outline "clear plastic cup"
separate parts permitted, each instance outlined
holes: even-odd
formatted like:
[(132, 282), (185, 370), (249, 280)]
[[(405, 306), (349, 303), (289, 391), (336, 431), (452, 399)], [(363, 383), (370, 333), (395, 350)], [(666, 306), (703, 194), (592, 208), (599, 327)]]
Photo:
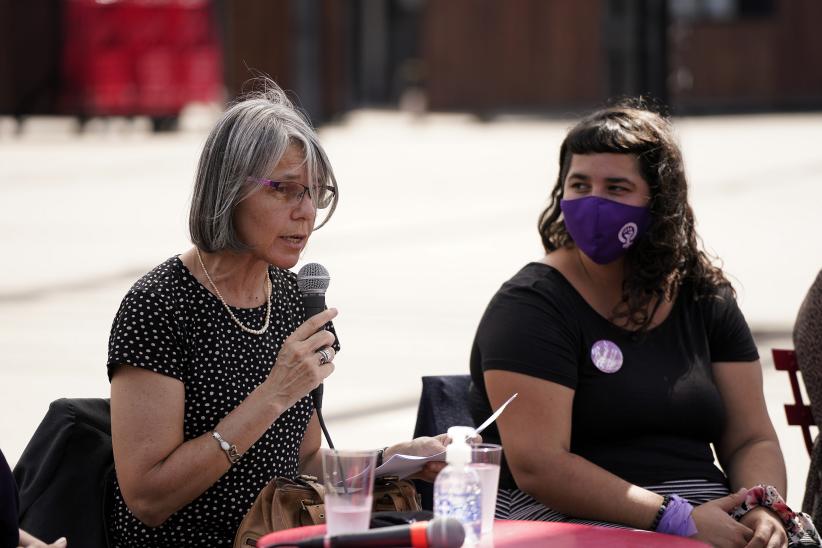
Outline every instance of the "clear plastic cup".
[(325, 489), (325, 507), (327, 535), (362, 532), (368, 530), (373, 502), (374, 475), (377, 451), (351, 451), (322, 449), (323, 481)]
[(482, 509), (481, 532), (483, 536), (493, 532), (493, 526), (499, 479), (502, 447), (496, 444), (480, 443), (471, 445), (471, 466), (476, 472), (480, 479), (482, 494)]

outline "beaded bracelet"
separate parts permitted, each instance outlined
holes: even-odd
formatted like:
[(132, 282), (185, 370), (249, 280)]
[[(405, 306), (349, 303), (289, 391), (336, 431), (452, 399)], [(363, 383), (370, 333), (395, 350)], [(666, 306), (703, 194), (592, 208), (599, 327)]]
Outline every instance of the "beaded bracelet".
[(748, 512), (758, 506), (762, 506), (771, 510), (777, 515), (784, 525), (790, 544), (799, 543), (803, 536), (807, 535), (819, 545), (820, 537), (810, 517), (804, 513), (797, 513), (791, 510), (776, 489), (772, 486), (760, 484), (748, 490), (744, 501), (731, 512), (732, 518), (739, 520)]
[(649, 530), (656, 531), (668, 505), (671, 499), (671, 495), (664, 495), (663, 500), (658, 510)]

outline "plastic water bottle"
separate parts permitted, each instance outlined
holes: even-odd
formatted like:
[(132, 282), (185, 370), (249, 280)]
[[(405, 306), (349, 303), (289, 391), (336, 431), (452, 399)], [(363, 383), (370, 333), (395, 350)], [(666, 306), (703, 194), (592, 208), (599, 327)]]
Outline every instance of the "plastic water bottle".
[(471, 460), (471, 449), (466, 439), (474, 435), (474, 429), (470, 427), (456, 426), (448, 429), (448, 435), (453, 442), (446, 448), (446, 458), (447, 466), (437, 475), (434, 485), (434, 517), (452, 517), (458, 519), (465, 529), (467, 547), (477, 543), (481, 534), (481, 484), (477, 473), (468, 465)]

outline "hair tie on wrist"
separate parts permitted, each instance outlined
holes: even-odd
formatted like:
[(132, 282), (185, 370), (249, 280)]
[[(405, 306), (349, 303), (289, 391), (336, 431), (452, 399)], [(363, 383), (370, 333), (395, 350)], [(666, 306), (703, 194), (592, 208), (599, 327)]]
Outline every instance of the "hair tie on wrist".
[(732, 518), (739, 520), (751, 510), (759, 506), (770, 509), (777, 515), (784, 525), (790, 544), (798, 543), (804, 535), (807, 535), (819, 545), (820, 537), (809, 515), (801, 512), (797, 513), (791, 510), (774, 486), (760, 484), (748, 490), (744, 501), (731, 512)]
[(692, 536), (698, 532), (692, 516), (693, 506), (684, 499), (674, 493), (673, 495), (666, 496), (660, 509), (662, 512), (655, 530), (656, 532), (686, 537)]

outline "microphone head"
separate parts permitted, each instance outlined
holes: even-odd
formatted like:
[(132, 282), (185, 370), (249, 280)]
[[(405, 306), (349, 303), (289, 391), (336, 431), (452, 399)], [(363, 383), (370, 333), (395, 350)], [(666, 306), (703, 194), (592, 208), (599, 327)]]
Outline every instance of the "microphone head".
[(427, 526), (427, 534), (428, 546), (431, 548), (457, 548), (461, 547), (465, 539), (465, 530), (461, 522), (455, 518), (451, 517), (439, 517), (430, 521)]
[(297, 275), (297, 282), (300, 293), (305, 294), (315, 294), (324, 295), (330, 283), (330, 276), (326, 268), (317, 263), (307, 263), (299, 271)]

